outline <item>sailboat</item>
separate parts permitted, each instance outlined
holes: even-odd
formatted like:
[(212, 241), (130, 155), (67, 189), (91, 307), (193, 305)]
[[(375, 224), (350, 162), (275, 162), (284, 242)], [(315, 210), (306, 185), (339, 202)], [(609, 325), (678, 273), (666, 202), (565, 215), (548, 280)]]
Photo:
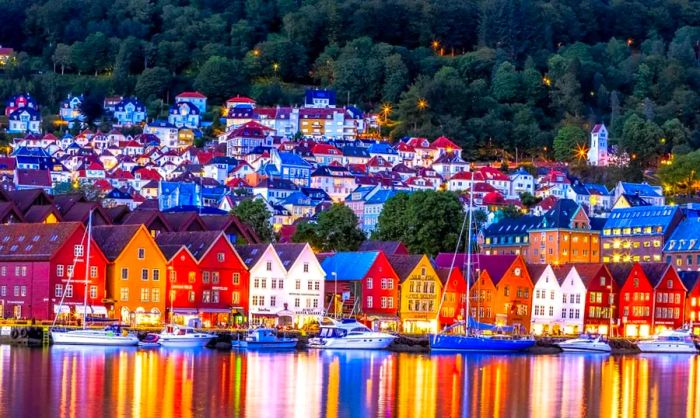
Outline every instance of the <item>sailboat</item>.
[[(92, 233), (92, 209), (89, 214), (88, 227), (86, 232), (87, 246), (85, 265), (85, 278), (84, 301), (82, 319), (82, 329), (60, 332), (54, 330), (56, 319), (52, 325), (51, 335), (54, 344), (77, 345), (108, 346), (136, 346), (140, 340), (136, 336), (128, 334), (124, 334), (118, 325), (110, 325), (102, 329), (88, 329), (86, 326), (88, 285), (89, 279)], [(64, 292), (59, 306), (62, 306), (65, 296)], [(69, 283), (72, 278), (70, 275), (68, 278)]]
[[(479, 323), (470, 316), (470, 291), (472, 262), (471, 251), (472, 237), (473, 181), (470, 190), (470, 198), (468, 211), (465, 215), (448, 276), (448, 282), (451, 275), (464, 231), (466, 224), (467, 232), (466, 280), (467, 286), (466, 313), (467, 321), (460, 321), (447, 328), (440, 333), (429, 335), (429, 343), (431, 351), (476, 352), (518, 352), (526, 350), (535, 344), (535, 340), (530, 337), (518, 337), (511, 335), (491, 333), (486, 335), (483, 331), (498, 331), (499, 327), (494, 325)], [(446, 282), (440, 306), (438, 310), (438, 316), (445, 296), (444, 292), (448, 287)]]

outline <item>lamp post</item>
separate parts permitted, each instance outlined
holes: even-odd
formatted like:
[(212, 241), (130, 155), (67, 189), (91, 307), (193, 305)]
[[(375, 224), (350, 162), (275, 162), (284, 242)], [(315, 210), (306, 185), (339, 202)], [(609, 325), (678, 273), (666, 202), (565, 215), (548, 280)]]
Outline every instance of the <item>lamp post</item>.
[(612, 284), (607, 286), (609, 290), (608, 296), (609, 302), (609, 323), (608, 338), (612, 337), (613, 319), (613, 311), (614, 307), (613, 303)]
[(337, 320), (337, 272), (332, 272), (331, 274), (333, 275), (334, 279), (334, 287), (333, 302), (334, 312), (334, 316)]

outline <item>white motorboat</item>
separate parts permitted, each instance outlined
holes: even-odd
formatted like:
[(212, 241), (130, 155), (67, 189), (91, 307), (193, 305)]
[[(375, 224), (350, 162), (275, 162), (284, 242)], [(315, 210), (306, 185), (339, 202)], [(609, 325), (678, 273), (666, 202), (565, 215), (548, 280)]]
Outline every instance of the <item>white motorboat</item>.
[(246, 337), (245, 342), (245, 347), (250, 350), (265, 350), (296, 349), (298, 340), (297, 338), (280, 337), (275, 329), (271, 328), (258, 328), (250, 331)]
[(182, 326), (174, 324), (167, 324), (159, 335), (159, 342), (161, 346), (168, 347), (202, 347), (209, 343), (213, 339), (218, 335), (206, 333), (196, 331), (194, 328)]
[(653, 336), (652, 339), (638, 341), (637, 345), (641, 352), (646, 353), (697, 353), (698, 351), (689, 330), (667, 330)]
[(120, 327), (111, 325), (102, 330), (94, 329), (84, 329), (60, 332), (52, 330), (51, 335), (54, 344), (86, 345), (109, 346), (136, 346), (139, 342), (138, 338), (134, 335), (123, 333)]
[(321, 325), (319, 336), (309, 339), (308, 348), (327, 349), (386, 349), (394, 340), (397, 336), (386, 333), (372, 331), (366, 326), (358, 322), (354, 319), (345, 319), (338, 321), (326, 317)]
[(602, 336), (582, 335), (578, 338), (570, 339), (555, 344), (565, 352), (593, 352), (610, 353), (612, 349), (606, 340)]
[(139, 341), (138, 346), (142, 348), (149, 348), (160, 347), (160, 338), (159, 334), (149, 333), (145, 336), (145, 338)]

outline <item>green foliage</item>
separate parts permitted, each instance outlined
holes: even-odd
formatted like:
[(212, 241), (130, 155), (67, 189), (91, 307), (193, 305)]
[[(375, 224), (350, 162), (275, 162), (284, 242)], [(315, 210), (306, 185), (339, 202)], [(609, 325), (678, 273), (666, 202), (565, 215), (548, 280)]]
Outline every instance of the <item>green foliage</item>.
[(270, 221), (272, 215), (263, 201), (250, 199), (242, 201), (239, 205), (235, 207), (232, 211), (240, 220), (249, 226), (255, 231), (262, 242), (271, 242), (274, 238), (274, 233)]
[(650, 120), (644, 120), (635, 114), (631, 114), (625, 121), (620, 144), (630, 157), (630, 165), (642, 167), (645, 167), (656, 159), (661, 148), (664, 134), (660, 127)]
[(220, 102), (240, 91), (244, 90), (245, 75), (240, 61), (227, 59), (223, 57), (213, 56), (208, 59), (201, 67), (197, 76), (194, 82), (194, 87), (206, 95), (216, 103)]
[(700, 149), (688, 154), (677, 156), (671, 164), (662, 166), (659, 170), (658, 174), (664, 186), (666, 192), (673, 195), (680, 194), (687, 196), (692, 196), (697, 190), (700, 180)]
[(146, 68), (143, 73), (139, 77), (135, 89), (135, 94), (144, 100), (148, 101), (159, 98), (163, 98), (165, 93), (169, 86), (171, 81), (171, 74), (167, 69), (160, 67)]
[(350, 208), (342, 204), (337, 203), (332, 205), (330, 209), (319, 214), (316, 224), (308, 222), (301, 222), (298, 226), (293, 238), (294, 242), (309, 242), (312, 247), (318, 251), (355, 251), (366, 237), (362, 231), (358, 228), (358, 218)]
[(372, 235), (373, 239), (402, 241), (412, 253), (425, 253), (431, 255), (446, 251), (454, 251), (464, 218), (464, 210), (457, 196), (451, 192), (420, 191), (408, 195), (404, 193), (398, 194), (387, 201), (378, 219), (377, 228)]
[(503, 218), (517, 218), (521, 216), (523, 216), (523, 214), (519, 207), (518, 207), (514, 205), (508, 205), (499, 210), (502, 217)]
[(586, 156), (580, 157), (582, 156), (577, 155), (577, 151), (585, 148), (588, 141), (588, 134), (580, 127), (576, 125), (565, 125), (558, 130), (553, 142), (553, 146), (555, 158), (560, 161), (572, 161), (578, 158), (586, 158)]
[(528, 210), (537, 205), (543, 199), (540, 197), (536, 197), (531, 194), (532, 193), (527, 192), (523, 192), (519, 195), (522, 205), (528, 209)]

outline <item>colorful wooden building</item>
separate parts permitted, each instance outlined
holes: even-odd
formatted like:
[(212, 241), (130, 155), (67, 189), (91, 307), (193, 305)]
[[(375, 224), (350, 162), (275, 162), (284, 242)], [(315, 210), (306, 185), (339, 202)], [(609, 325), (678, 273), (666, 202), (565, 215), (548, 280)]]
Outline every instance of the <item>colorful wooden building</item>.
[(653, 296), (654, 290), (640, 263), (617, 263), (608, 266), (620, 289), (618, 312), (621, 326), (621, 335), (627, 337), (646, 337), (651, 335), (653, 322)]
[(687, 290), (677, 272), (670, 264), (664, 263), (640, 263), (645, 275), (652, 285), (654, 291), (652, 332), (655, 334), (667, 329), (676, 329), (682, 327), (685, 322), (685, 307)]
[(426, 255), (393, 255), (388, 257), (390, 264), (397, 274), (400, 281), (400, 305), (399, 314), (401, 321), (401, 331), (408, 333), (434, 333), (438, 331), (438, 309), (442, 292), (442, 284), (432, 264)]
[(605, 265), (598, 263), (584, 263), (575, 265), (576, 271), (582, 282), (587, 287), (587, 294), (584, 312), (584, 332), (608, 335), (619, 335), (618, 318), (617, 313), (620, 308), (619, 298), (620, 286), (613, 276), (609, 269)]
[(694, 335), (700, 335), (700, 272), (696, 271), (680, 271), (679, 275), (687, 291), (685, 298), (685, 313), (684, 317), (686, 322)]
[(443, 294), (441, 297), (441, 307), (438, 321), (440, 329), (453, 324), (458, 321), (464, 321), (466, 317), (466, 304), (467, 290), (466, 281), (461, 269), (458, 267), (451, 268), (435, 268), (443, 287)]

